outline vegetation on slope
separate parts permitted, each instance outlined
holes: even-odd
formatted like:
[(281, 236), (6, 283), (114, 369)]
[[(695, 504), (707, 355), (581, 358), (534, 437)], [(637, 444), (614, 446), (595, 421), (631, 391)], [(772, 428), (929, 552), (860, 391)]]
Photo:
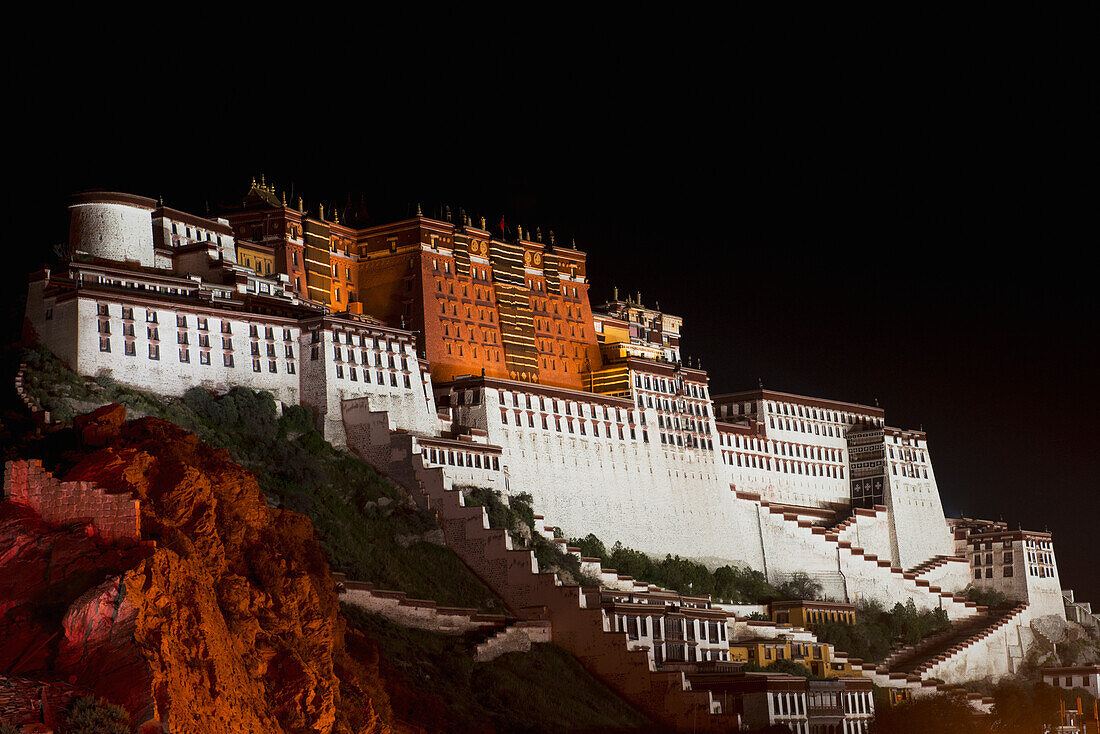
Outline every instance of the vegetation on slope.
[(664, 559), (656, 560), (644, 553), (624, 546), (617, 541), (610, 551), (594, 533), (583, 538), (574, 538), (569, 541), (570, 546), (579, 547), (583, 556), (599, 558), (604, 568), (614, 569), (620, 574), (686, 594), (709, 595), (716, 601), (731, 603), (758, 604), (787, 599), (818, 599), (823, 589), (820, 584), (804, 573), (795, 574), (777, 588), (768, 583), (762, 573), (752, 569), (725, 565), (711, 571), (702, 563), (667, 554)]
[(204, 442), (228, 450), (233, 460), (254, 472), (269, 501), (305, 515), (311, 520), (333, 568), (353, 579), (370, 581), (378, 587), (405, 591), (410, 597), (432, 599), (443, 605), (472, 607), (500, 612), (502, 604), (444, 544), (433, 515), (402, 496), (401, 490), (351, 454), (334, 449), (314, 428), (311, 415), (301, 406), (287, 406), (280, 417), (271, 394), (238, 387), (219, 397), (201, 388), (192, 388), (180, 399), (166, 399), (126, 387), (103, 375), (91, 381), (75, 374), (43, 347), (24, 350), (25, 388), (59, 420), (71, 420), (73, 414), (114, 402), (126, 406), (132, 415), (160, 417), (193, 432)]
[(638, 730), (650, 728), (647, 720), (591, 675), (571, 656), (552, 644), (534, 644), (529, 654), (510, 653), (487, 663), (475, 663), (467, 643), (462, 637), (397, 626), (384, 618), (347, 605), (341, 610), (348, 622), (347, 644), (368, 657), (373, 647), (395, 716), (400, 724), (426, 731), (458, 731), (482, 734), (497, 732), (592, 731)]
[(1065, 701), (1067, 710), (1076, 708), (1078, 696), (1082, 701), (1082, 707), (1091, 716), (1094, 698), (1083, 689), (1060, 690), (1043, 683), (1005, 682), (993, 688), (990, 694), (995, 700), (989, 717), (975, 717), (971, 706), (958, 696), (943, 694), (920, 698), (902, 705), (891, 707), (876, 701), (876, 717), (871, 729), (872, 734), (925, 734), (929, 732), (942, 732), (948, 734), (992, 734), (996, 732), (1039, 732), (1051, 730), (1060, 723), (1059, 700)]
[(1003, 610), (1012, 608), (1018, 604), (1016, 600), (1008, 598), (1005, 594), (995, 589), (978, 588), (971, 586), (967, 586), (964, 593), (966, 600), (977, 604), (981, 606), (985, 606), (992, 610)]
[(485, 506), (490, 526), (495, 529), (505, 529), (512, 539), (514, 548), (530, 548), (538, 561), (540, 571), (557, 573), (565, 583), (593, 586), (599, 586), (599, 580), (582, 572), (579, 559), (559, 548), (559, 544), (549, 541), (536, 529), (531, 495), (526, 492), (508, 496), (507, 502), (499, 490), (466, 486), (463, 490), (466, 506)]
[(850, 625), (837, 622), (825, 622), (814, 628), (819, 640), (830, 643), (852, 656), (870, 662), (877, 662), (886, 657), (893, 648), (903, 645), (915, 644), (926, 637), (946, 630), (951, 626), (946, 612), (942, 609), (917, 611), (914, 601), (910, 598), (905, 605), (898, 603), (888, 612), (878, 602), (870, 601), (861, 603), (857, 609), (855, 623)]

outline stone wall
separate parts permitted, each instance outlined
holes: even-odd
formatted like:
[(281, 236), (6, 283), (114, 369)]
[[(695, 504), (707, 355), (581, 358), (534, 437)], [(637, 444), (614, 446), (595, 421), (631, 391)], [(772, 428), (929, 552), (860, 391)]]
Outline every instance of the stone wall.
[(36, 460), (6, 462), (4, 476), (4, 498), (26, 505), (33, 509), (47, 522), (55, 524), (78, 522), (90, 522), (103, 537), (109, 540), (125, 538), (136, 540), (140, 538), (140, 501), (132, 498), (128, 493), (110, 494), (93, 483), (84, 481), (67, 482), (59, 481)]

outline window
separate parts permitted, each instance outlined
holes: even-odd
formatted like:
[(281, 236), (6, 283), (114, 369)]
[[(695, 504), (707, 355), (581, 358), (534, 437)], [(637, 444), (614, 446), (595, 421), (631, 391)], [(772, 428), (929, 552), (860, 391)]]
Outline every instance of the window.
[(200, 351), (200, 364), (206, 365), (210, 365), (211, 361), (209, 352)]
[(223, 363), (225, 367), (230, 367), (230, 368), (234, 366), (233, 355), (231, 354), (224, 354), (223, 357)]
[(100, 352), (110, 352), (110, 341), (109, 337), (100, 337)]
[(155, 360), (159, 360), (159, 345), (155, 344), (149, 344), (149, 359)]
[(146, 321), (150, 323), (157, 323), (158, 319), (157, 312), (148, 310), (146, 312)]
[(253, 358), (252, 362), (253, 372), (260, 372), (261, 370), (260, 360), (257, 358)]
[(179, 361), (182, 363), (189, 363), (190, 360), (189, 355), (189, 351), (187, 347), (182, 347), (179, 351)]

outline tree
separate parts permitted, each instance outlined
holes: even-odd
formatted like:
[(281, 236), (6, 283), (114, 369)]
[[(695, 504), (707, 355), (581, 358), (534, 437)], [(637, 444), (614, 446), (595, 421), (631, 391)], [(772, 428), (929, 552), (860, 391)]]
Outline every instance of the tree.
[(892, 707), (876, 707), (876, 716), (871, 728), (871, 734), (928, 734), (932, 732), (939, 734), (988, 734), (992, 731), (988, 723), (979, 717), (964, 697), (950, 694), (939, 694)]
[(61, 732), (65, 734), (130, 734), (129, 715), (122, 707), (112, 704), (104, 699), (92, 696), (85, 696), (75, 700), (69, 708)]
[(821, 583), (804, 572), (800, 571), (792, 573), (786, 581), (777, 587), (777, 591), (785, 598), (796, 600), (816, 600), (822, 598), (823, 588)]

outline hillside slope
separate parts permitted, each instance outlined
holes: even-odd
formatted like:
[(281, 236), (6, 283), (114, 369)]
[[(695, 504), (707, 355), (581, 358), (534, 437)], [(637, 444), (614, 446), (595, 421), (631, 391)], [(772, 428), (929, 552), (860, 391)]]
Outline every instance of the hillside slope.
[(149, 720), (163, 721), (175, 732), (252, 732), (386, 731), (389, 706), (379, 680), (346, 655), (336, 593), (323, 551), (308, 520), (297, 513), (268, 507), (252, 474), (185, 431), (165, 421), (148, 418), (123, 424), (124, 410), (117, 406), (99, 411), (98, 420), (83, 429), (86, 442), (102, 446), (65, 453), (54, 469), (70, 482), (92, 482), (107, 493), (127, 493), (140, 502), (140, 539), (108, 542), (89, 525), (49, 526), (23, 505), (5, 500), (0, 512), (0, 594), (0, 671), (45, 679), (66, 680), (126, 706), (136, 724)]

